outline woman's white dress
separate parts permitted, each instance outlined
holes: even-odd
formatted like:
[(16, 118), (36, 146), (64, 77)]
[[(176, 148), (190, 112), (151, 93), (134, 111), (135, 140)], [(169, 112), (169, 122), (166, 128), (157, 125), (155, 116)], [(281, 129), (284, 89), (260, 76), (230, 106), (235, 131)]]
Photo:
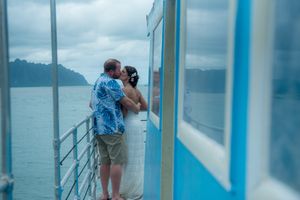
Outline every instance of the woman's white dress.
[(125, 125), (125, 135), (127, 146), (128, 153), (128, 157), (127, 164), (124, 165), (120, 187), (120, 192), (121, 196), (127, 199), (142, 199), (143, 194), (144, 168), (144, 160), (145, 146), (144, 139), (145, 141), (144, 127), (138, 114), (128, 111), (127, 115), (124, 119)]

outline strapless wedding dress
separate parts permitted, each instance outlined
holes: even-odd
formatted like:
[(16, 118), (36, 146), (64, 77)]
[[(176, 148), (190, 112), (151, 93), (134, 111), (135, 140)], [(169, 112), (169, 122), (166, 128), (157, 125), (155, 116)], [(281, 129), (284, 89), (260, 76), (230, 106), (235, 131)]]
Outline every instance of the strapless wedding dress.
[(145, 140), (144, 128), (139, 115), (129, 111), (127, 115), (124, 119), (125, 125), (125, 136), (127, 145), (128, 153), (128, 158), (127, 163), (123, 166), (123, 170), (121, 182), (120, 187), (120, 195), (128, 200), (142, 199), (143, 193), (144, 169), (144, 159), (145, 147), (144, 138)]

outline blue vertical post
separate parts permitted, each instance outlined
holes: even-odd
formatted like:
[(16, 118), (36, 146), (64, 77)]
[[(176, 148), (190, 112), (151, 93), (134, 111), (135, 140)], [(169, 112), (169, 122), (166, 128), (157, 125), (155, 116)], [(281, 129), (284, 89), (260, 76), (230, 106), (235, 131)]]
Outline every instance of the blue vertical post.
[(2, 170), (0, 179), (1, 191), (3, 192), (2, 199), (5, 200), (12, 200), (13, 196), (12, 192), (13, 188), (12, 162), (11, 139), (11, 120), (10, 99), (9, 76), (9, 67), (8, 38), (8, 33), (7, 10), (7, 0), (0, 0), (0, 61), (0, 69), (1, 103), (1, 132), (2, 142), (1, 146), (2, 156)]
[(50, 0), (50, 4), (51, 24), (51, 36), (52, 58), (52, 79), (53, 101), (53, 133), (54, 137), (53, 141), (54, 149), (54, 161), (55, 167), (54, 165), (55, 171), (55, 198), (56, 200), (60, 200), (62, 191), (60, 181), (61, 177), (60, 170), (60, 152), (59, 131), (59, 112), (58, 91), (58, 82), (57, 51), (57, 42), (56, 21), (56, 5), (55, 0)]
[(91, 145), (88, 148), (87, 153), (87, 157), (88, 165), (87, 163), (88, 171), (89, 175), (88, 182), (90, 186), (88, 190), (89, 197), (91, 198), (92, 196), (91, 191), (92, 181), (91, 177), (92, 173), (91, 168), (91, 147), (93, 144), (91, 143), (90, 136), (90, 117), (87, 117), (86, 126), (87, 136), (86, 138), (87, 144)]
[(74, 195), (74, 199), (80, 199), (79, 196), (79, 192), (78, 173), (79, 162), (78, 157), (78, 153), (77, 136), (77, 128), (76, 126), (73, 132), (73, 147), (74, 145), (73, 154), (73, 159), (75, 163), (76, 161), (76, 165), (74, 171), (74, 178), (75, 184)]
[[(93, 149), (92, 154), (93, 159), (92, 166), (93, 182), (94, 182), (93, 186), (94, 186), (92, 191), (94, 199), (96, 199), (96, 184), (97, 170), (95, 169), (98, 169), (98, 158), (96, 152), (96, 148), (98, 148), (94, 146), (96, 145), (95, 137), (93, 134), (92, 143), (93, 147), (91, 148)], [(93, 119), (91, 120), (92, 122), (92, 127), (93, 125)]]

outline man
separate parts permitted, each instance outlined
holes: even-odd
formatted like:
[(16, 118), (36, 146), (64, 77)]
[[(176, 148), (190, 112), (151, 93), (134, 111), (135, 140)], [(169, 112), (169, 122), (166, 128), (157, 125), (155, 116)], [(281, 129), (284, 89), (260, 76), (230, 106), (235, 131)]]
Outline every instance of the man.
[(115, 59), (108, 59), (104, 64), (104, 71), (97, 80), (93, 88), (90, 105), (94, 114), (94, 129), (99, 151), (101, 157), (100, 176), (103, 193), (100, 200), (105, 200), (109, 199), (108, 186), (109, 178), (111, 179), (112, 187), (112, 200), (122, 200), (119, 193), (119, 189), (122, 172), (122, 165), (127, 161), (126, 146), (124, 142), (123, 134), (125, 130), (123, 118), (121, 110), (121, 104), (128, 109), (136, 113), (140, 112), (140, 104), (135, 104), (131, 99), (127, 98), (116, 80), (121, 76), (121, 62)]

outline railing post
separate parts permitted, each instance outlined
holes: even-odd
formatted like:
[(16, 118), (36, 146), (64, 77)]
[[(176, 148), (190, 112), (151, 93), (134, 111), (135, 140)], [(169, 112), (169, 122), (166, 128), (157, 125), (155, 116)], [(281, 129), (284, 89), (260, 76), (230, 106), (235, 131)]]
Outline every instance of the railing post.
[(62, 190), (60, 182), (61, 181), (60, 166), (60, 151), (59, 130), (59, 113), (58, 92), (58, 78), (57, 57), (57, 42), (56, 21), (56, 5), (55, 0), (50, 0), (50, 4), (51, 26), (51, 37), (52, 59), (52, 80), (53, 102), (53, 139), (54, 153), (55, 185), (55, 199), (57, 200), (61, 200)]
[(77, 128), (76, 126), (73, 132), (73, 144), (74, 148), (73, 151), (73, 159), (75, 163), (76, 161), (76, 166), (74, 170), (74, 177), (75, 185), (74, 194), (74, 198), (75, 200), (79, 200), (80, 199), (79, 194), (79, 188), (78, 177), (79, 179), (78, 174), (78, 169), (79, 165), (78, 154), (77, 135)]
[(96, 200), (96, 182), (97, 174), (96, 167), (98, 164), (98, 159), (96, 155), (97, 155), (96, 152), (97, 146), (95, 149), (96, 139), (95, 141), (95, 136), (93, 136), (92, 143), (94, 151), (93, 152), (93, 161), (92, 165), (93, 164), (92, 168), (93, 178), (94, 185), (93, 190), (93, 194), (94, 200)]
[(11, 114), (10, 99), (9, 76), (9, 62), (8, 39), (8, 33), (7, 10), (7, 0), (0, 0), (0, 102), (1, 110), (0, 108), (1, 120), (1, 142), (0, 146), (2, 155), (0, 177), (0, 199), (7, 200), (13, 200), (13, 184), (14, 182), (12, 172), (12, 162), (11, 139)]
[(88, 190), (88, 194), (91, 199), (91, 189), (92, 183), (91, 174), (92, 176), (91, 171), (92, 173), (91, 166), (91, 150), (90, 152), (91, 147), (93, 144), (91, 143), (90, 136), (90, 118), (88, 115), (86, 122), (86, 128), (87, 136), (86, 138), (87, 144), (91, 145), (88, 148), (87, 152), (87, 156), (88, 164), (87, 163), (88, 171), (89, 175), (88, 182), (90, 186)]

